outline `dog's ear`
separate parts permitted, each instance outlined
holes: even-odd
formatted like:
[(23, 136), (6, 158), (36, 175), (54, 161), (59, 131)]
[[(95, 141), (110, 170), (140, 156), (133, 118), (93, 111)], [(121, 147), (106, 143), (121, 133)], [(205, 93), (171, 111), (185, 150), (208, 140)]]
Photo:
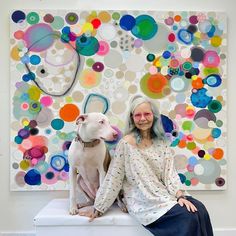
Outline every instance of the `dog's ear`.
[(76, 125), (82, 124), (87, 122), (86, 121), (86, 120), (88, 116), (87, 114), (81, 114), (81, 115), (77, 117), (76, 121)]

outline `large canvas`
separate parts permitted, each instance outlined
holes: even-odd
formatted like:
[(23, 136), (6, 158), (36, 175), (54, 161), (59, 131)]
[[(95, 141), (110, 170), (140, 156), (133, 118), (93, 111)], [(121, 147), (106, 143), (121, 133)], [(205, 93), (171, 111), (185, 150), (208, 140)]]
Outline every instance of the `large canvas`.
[[(76, 133), (75, 121), (79, 114), (95, 111), (105, 113), (121, 139), (124, 128), (125, 115), (130, 97), (136, 94), (142, 94), (153, 100), (159, 106), (165, 131), (172, 147), (176, 166), (184, 188), (202, 190), (221, 190), (226, 188), (227, 157), (226, 150), (227, 135), (226, 124), (226, 84), (227, 38), (226, 17), (223, 13), (206, 12), (108, 11), (78, 11), (22, 10), (11, 12), (10, 27), (10, 53), (11, 63), (10, 67), (11, 77), (10, 82), (11, 98), (10, 102), (11, 110), (11, 162), (10, 169), (12, 190), (68, 190), (68, 175), (69, 167), (67, 159), (68, 149)], [(106, 144), (112, 155), (118, 141)]]

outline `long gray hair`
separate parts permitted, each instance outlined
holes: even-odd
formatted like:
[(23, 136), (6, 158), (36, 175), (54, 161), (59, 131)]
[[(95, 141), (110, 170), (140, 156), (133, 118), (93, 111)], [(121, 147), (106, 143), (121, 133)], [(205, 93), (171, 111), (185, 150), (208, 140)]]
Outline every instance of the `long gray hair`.
[(142, 137), (139, 129), (135, 126), (133, 118), (133, 113), (136, 107), (141, 104), (144, 103), (149, 103), (151, 107), (151, 109), (153, 113), (153, 123), (151, 129), (151, 138), (155, 140), (160, 141), (161, 140), (166, 141), (165, 133), (163, 127), (161, 120), (161, 117), (158, 108), (152, 101), (147, 98), (140, 95), (135, 95), (135, 96), (131, 98), (129, 105), (125, 127), (125, 131), (124, 134), (126, 135), (132, 133), (134, 134), (136, 141), (137, 145), (138, 144), (142, 141)]

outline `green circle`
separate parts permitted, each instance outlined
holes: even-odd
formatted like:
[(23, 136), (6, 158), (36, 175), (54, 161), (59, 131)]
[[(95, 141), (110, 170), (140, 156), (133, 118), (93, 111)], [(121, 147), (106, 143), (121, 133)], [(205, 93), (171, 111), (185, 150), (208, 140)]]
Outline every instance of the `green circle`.
[(185, 183), (186, 186), (190, 186), (191, 185), (191, 181), (190, 180), (186, 180)]
[(216, 126), (218, 127), (222, 127), (223, 123), (223, 121), (219, 120), (216, 121)]
[(182, 125), (183, 130), (187, 130), (191, 131), (193, 128), (193, 122), (191, 121), (184, 121)]
[(30, 25), (37, 24), (39, 21), (39, 15), (35, 12), (30, 12), (27, 16), (27, 21)]
[(190, 70), (192, 68), (192, 64), (189, 62), (184, 62), (183, 65), (183, 69), (186, 70)]
[(121, 19), (120, 18), (120, 14), (118, 12), (114, 12), (112, 15), (112, 19), (117, 20)]
[(147, 56), (147, 60), (150, 62), (154, 61), (155, 59), (155, 55), (153, 54), (148, 54)]
[(212, 100), (208, 105), (209, 112), (210, 111), (214, 113), (215, 113), (219, 112), (222, 108), (222, 105), (219, 101), (215, 100)]
[(64, 24), (64, 19), (63, 18), (59, 16), (55, 16), (54, 19), (54, 21), (50, 24), (51, 26), (54, 30), (58, 30), (62, 28), (63, 28)]
[(38, 112), (41, 110), (41, 106), (40, 102), (34, 101), (35, 102), (31, 102), (29, 108), (29, 112), (32, 114), (40, 113)]
[(145, 40), (149, 40), (150, 39), (156, 34), (158, 30), (158, 26), (156, 22), (151, 16), (147, 15), (141, 15), (136, 18), (136, 25), (131, 29), (132, 34), (138, 38)]
[(90, 58), (89, 57), (86, 61), (86, 65), (89, 67), (93, 67), (91, 66), (95, 63), (94, 59)]
[(191, 142), (187, 143), (187, 149), (189, 150), (193, 150), (197, 147), (196, 146), (195, 142)]

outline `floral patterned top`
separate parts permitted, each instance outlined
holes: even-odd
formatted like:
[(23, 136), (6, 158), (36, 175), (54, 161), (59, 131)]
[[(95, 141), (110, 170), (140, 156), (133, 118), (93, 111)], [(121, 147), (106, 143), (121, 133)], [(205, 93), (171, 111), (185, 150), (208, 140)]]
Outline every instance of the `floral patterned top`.
[(122, 188), (124, 191), (124, 196), (129, 213), (137, 219), (142, 225), (147, 225), (155, 221), (163, 215), (176, 204), (177, 204), (175, 196), (181, 185), (180, 179), (174, 167), (174, 158), (168, 145), (163, 142), (154, 142), (150, 147), (143, 149), (136, 147), (121, 139), (117, 146), (115, 154), (112, 160), (108, 171), (104, 181), (97, 193), (94, 207), (99, 211), (104, 213), (113, 203)]

